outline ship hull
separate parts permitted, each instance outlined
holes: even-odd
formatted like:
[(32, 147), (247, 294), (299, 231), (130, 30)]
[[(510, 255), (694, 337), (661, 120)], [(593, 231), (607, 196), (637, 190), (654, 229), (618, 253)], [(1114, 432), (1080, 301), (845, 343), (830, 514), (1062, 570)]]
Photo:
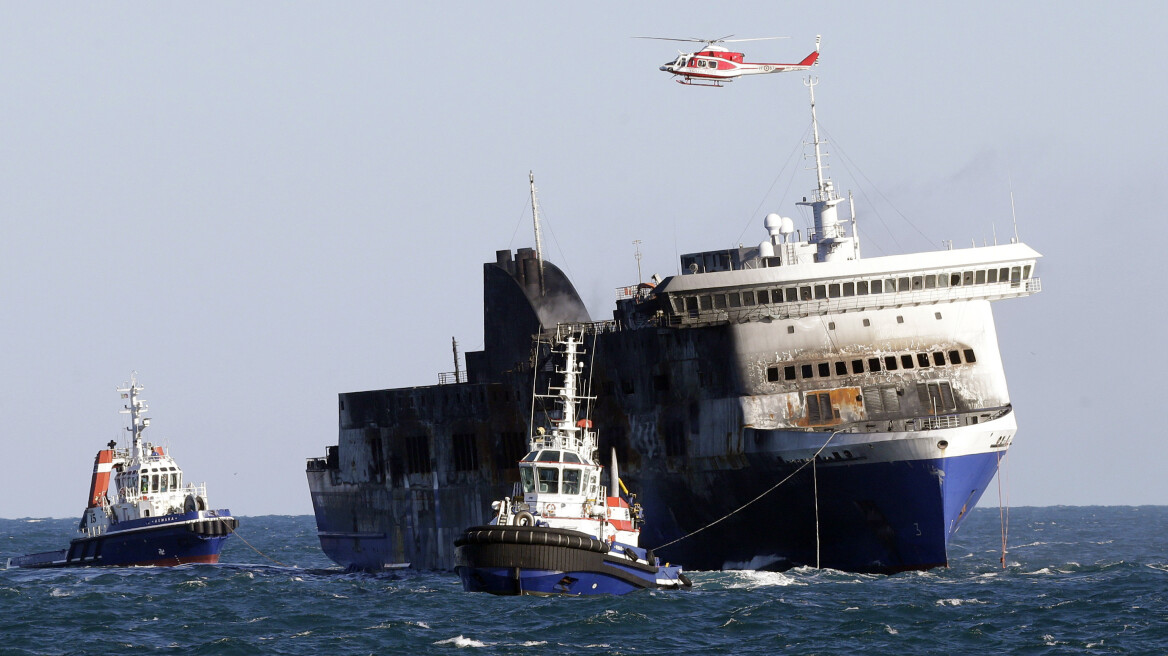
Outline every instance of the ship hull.
[(618, 595), (649, 588), (680, 588), (689, 586), (677, 567), (662, 568), (610, 553), (607, 544), (577, 531), (536, 527), (480, 526), (468, 529), (455, 543), (455, 568), (467, 592), (486, 592), (499, 595), (559, 595), (578, 596), (603, 594)]
[[(800, 566), (819, 566), (847, 571), (887, 573), (947, 566), (947, 544), (991, 482), (1015, 429), (1011, 415), (976, 432), (967, 430), (930, 431), (907, 435), (835, 436), (842, 446), (828, 445), (812, 463), (807, 460), (818, 448), (809, 442), (805, 450), (760, 451), (721, 461), (718, 470), (673, 472), (658, 470), (621, 473), (632, 489), (638, 489), (647, 520), (640, 539), (664, 560), (682, 563), (690, 570), (745, 569), (784, 569)], [(465, 506), (458, 499), (504, 497), (511, 486), (482, 483), (428, 490), (421, 504), (431, 511), (418, 516), (416, 507), (393, 502), (394, 492), (386, 487), (366, 484), (331, 486), (325, 476), (309, 477), (315, 503), (329, 499), (316, 509), (322, 547), (331, 559), (349, 568), (374, 570), (408, 563), (426, 569), (451, 569), (457, 560), (450, 549), (461, 530), (424, 525), (428, 515), (449, 527), (481, 525), (487, 504)], [(839, 454), (864, 451), (870, 454), (850, 460)], [(939, 442), (950, 442), (947, 455), (936, 450)], [(353, 525), (363, 526), (364, 531), (339, 530)], [(820, 446), (828, 433), (814, 436)], [(1002, 446), (978, 450), (977, 444)]]
[(67, 549), (22, 556), (12, 560), (12, 565), (27, 568), (48, 568), (82, 566), (173, 566), (192, 563), (211, 564), (217, 563), (224, 543), (237, 525), (237, 520), (227, 511), (220, 510), (214, 515), (199, 511), (123, 522), (115, 529), (96, 536), (73, 539)]

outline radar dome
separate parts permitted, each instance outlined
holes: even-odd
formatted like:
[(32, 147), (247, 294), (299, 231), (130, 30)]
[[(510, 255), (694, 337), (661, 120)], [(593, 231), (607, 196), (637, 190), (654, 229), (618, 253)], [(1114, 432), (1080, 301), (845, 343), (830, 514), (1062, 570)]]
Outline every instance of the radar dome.
[(779, 234), (779, 230), (782, 224), (782, 217), (776, 213), (769, 213), (764, 220), (764, 226), (772, 237), (773, 235)]
[(794, 222), (792, 218), (788, 217), (782, 217), (781, 224), (780, 233), (784, 235), (789, 235), (795, 232)]

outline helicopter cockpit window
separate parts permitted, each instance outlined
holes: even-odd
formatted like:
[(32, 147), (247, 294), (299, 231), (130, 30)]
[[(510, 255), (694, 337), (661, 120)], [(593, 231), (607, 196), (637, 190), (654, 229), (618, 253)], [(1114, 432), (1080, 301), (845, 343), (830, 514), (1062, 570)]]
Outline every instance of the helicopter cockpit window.
[(692, 67), (695, 66), (695, 60), (694, 58), (690, 58), (688, 61), (688, 66)]

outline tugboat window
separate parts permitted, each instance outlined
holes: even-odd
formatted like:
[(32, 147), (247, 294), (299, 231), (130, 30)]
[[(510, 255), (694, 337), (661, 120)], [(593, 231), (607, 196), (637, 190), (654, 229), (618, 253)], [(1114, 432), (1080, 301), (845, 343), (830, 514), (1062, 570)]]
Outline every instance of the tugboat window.
[(563, 472), (563, 494), (579, 494), (580, 490), (580, 484), (581, 470), (574, 468), (565, 468)]
[(160, 492), (164, 493), (169, 491), (169, 475), (163, 474), (161, 478)]
[(524, 493), (531, 493), (535, 491), (534, 474), (532, 468), (528, 467), (521, 467), (520, 470)]
[(543, 467), (538, 467), (537, 472), (540, 493), (559, 494), (559, 472), (557, 468)]
[(159, 478), (158, 474), (154, 474), (151, 478), (152, 478), (151, 485), (151, 489), (152, 493), (157, 493), (159, 490)]
[(548, 450), (546, 451), (541, 451), (538, 460), (542, 462), (560, 462), (560, 451), (556, 450)]

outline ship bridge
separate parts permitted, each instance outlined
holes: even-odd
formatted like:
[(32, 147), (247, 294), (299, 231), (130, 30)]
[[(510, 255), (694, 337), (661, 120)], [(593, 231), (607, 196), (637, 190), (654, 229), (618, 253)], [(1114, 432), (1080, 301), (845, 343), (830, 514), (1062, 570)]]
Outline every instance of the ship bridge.
[[(623, 314), (630, 323), (655, 322), (678, 326), (729, 323), (796, 317), (973, 300), (996, 300), (1030, 295), (1041, 290), (1041, 280), (1033, 274), (1040, 254), (1022, 243), (995, 246), (798, 265), (770, 267), (761, 257), (741, 262), (742, 268), (671, 277), (662, 282), (648, 297), (625, 302), (641, 306)], [(714, 251), (684, 256), (692, 261), (734, 263), (735, 251)]]

